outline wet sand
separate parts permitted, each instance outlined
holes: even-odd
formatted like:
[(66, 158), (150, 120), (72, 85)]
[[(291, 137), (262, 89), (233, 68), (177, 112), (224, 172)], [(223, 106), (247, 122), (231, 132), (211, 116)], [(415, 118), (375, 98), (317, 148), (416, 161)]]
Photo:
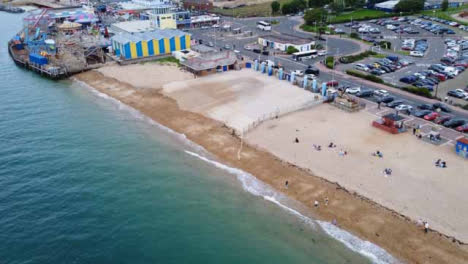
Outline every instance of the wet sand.
[[(91, 71), (74, 76), (79, 80), (84, 82), (98, 90), (140, 111), (157, 122), (187, 136), (192, 141), (202, 146), (227, 165), (241, 169), (250, 173), (271, 186), (307, 206), (317, 219), (328, 221), (337, 220), (339, 226), (362, 238), (380, 246), (397, 258), (408, 263), (468, 263), (468, 247), (434, 231), (424, 234), (422, 229), (405, 217), (353, 192), (348, 191), (336, 183), (332, 183), (292, 164), (282, 160), (270, 153), (244, 143), (239, 160), (237, 155), (240, 145), (240, 139), (232, 135), (230, 129), (220, 122), (210, 119), (199, 114), (181, 110), (176, 101), (161, 94), (157, 87), (147, 88), (136, 88), (129, 84), (104, 75), (96, 71)], [(330, 201), (329, 206), (321, 206), (315, 209), (311, 201), (317, 200), (322, 201), (327, 196)], [(289, 189), (284, 188), (284, 184), (287, 179), (290, 183)]]

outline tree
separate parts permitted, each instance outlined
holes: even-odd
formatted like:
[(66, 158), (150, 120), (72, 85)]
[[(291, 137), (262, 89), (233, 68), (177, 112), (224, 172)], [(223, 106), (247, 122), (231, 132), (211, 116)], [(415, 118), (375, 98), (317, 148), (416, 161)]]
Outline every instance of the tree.
[(327, 15), (327, 13), (325, 9), (321, 8), (317, 8), (315, 9), (306, 11), (305, 16), (304, 14), (304, 19), (307, 25), (315, 25), (316, 23), (320, 25), (322, 23), (325, 21), (326, 21)]
[(286, 51), (288, 55), (289, 54), (292, 54), (299, 51), (298, 49), (293, 46), (288, 46)]
[(398, 12), (418, 12), (424, 9), (424, 0), (401, 0), (395, 7), (395, 11)]
[(282, 13), (285, 14), (289, 14), (296, 13), (303, 10), (307, 7), (307, 2), (304, 0), (292, 0), (291, 2), (283, 4), (283, 5), (281, 8)]
[(280, 9), (280, 3), (277, 1), (273, 1), (271, 4), (272, 13), (277, 13)]
[(442, 1), (441, 7), (442, 11), (446, 11), (448, 8), (449, 4), (448, 0), (443, 0), (443, 3)]
[(323, 7), (322, 8), (326, 5), (330, 3), (330, 1), (328, 0), (309, 0), (308, 2), (308, 6), (314, 8), (319, 8)]

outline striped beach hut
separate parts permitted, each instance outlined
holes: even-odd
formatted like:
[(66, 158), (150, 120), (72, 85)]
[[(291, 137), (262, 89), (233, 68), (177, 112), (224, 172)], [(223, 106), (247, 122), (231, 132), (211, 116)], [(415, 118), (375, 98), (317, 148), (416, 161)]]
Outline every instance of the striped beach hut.
[(111, 38), (112, 45), (115, 55), (123, 58), (124, 59), (134, 59), (165, 54), (169, 54), (174, 51), (178, 51), (188, 49), (190, 49), (191, 35), (183, 31), (172, 29), (155, 29), (155, 30), (139, 33), (119, 33)]

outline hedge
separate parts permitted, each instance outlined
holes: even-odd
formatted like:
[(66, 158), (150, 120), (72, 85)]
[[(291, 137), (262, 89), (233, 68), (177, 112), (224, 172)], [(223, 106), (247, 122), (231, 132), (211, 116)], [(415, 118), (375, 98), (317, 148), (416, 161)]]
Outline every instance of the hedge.
[(327, 58), (326, 56), (325, 63), (326, 67), (332, 69), (334, 68), (334, 57), (332, 56), (328, 56)]
[(428, 98), (433, 98), (432, 94), (431, 93), (428, 89), (424, 88), (417, 87), (411, 86), (407, 86), (409, 87), (403, 87), (402, 89), (405, 91), (421, 96)]
[(350, 75), (361, 78), (377, 83), (384, 83), (384, 81), (380, 78), (374, 75), (370, 74), (366, 74), (353, 70), (346, 70), (346, 72), (349, 76)]
[(367, 57), (377, 55), (377, 53), (373, 51), (366, 51), (355, 55), (345, 56), (340, 58), (340, 62), (346, 64), (355, 62), (363, 59)]

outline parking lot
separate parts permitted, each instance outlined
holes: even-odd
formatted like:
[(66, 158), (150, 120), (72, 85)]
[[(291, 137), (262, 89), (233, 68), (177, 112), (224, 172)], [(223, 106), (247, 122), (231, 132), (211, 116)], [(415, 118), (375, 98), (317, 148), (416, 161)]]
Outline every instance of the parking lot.
[[(257, 29), (256, 25), (259, 20), (268, 20), (268, 18), (235, 19), (222, 16), (219, 27), (212, 27), (201, 29), (191, 29), (190, 32), (195, 40), (202, 40), (204, 44), (209, 44), (221, 49), (227, 45), (231, 50), (236, 50), (241, 57), (264, 61), (268, 60), (281, 65), (287, 73), (298, 70), (303, 71), (310, 65), (316, 64), (325, 57), (318, 57), (301, 61), (294, 61), (291, 55), (287, 55), (275, 50), (269, 49), (268, 55), (260, 54), (244, 48), (247, 44), (258, 43), (258, 37), (274, 34), (279, 35), (285, 34), (305, 38), (313, 38), (314, 34), (296, 31), (295, 27), (300, 23), (300, 19), (293, 17), (281, 17), (275, 18), (279, 23), (272, 25), (272, 32), (267, 32)], [(383, 39), (391, 41), (394, 49), (401, 47), (402, 39), (408, 37), (420, 39), (424, 38), (428, 40), (428, 49), (425, 56), (421, 58), (402, 55), (391, 50), (380, 51), (387, 55), (395, 55), (402, 59), (414, 62), (414, 63), (390, 73), (384, 74), (380, 77), (389, 83), (402, 84), (399, 80), (406, 75), (426, 70), (432, 63), (439, 63), (445, 51), (444, 40), (439, 36), (434, 37), (432, 33), (420, 30), (420, 34), (398, 34), (379, 25)], [(315, 39), (316, 43), (327, 47), (328, 54), (339, 56), (347, 55), (359, 51), (360, 47), (347, 39), (333, 38), (327, 38), (327, 41)], [(358, 86), (373, 91), (380, 89), (379, 85), (368, 84), (364, 85), (360, 82), (329, 71), (321, 71), (317, 82), (328, 82), (335, 79), (341, 87), (354, 87)], [(403, 100), (405, 104), (411, 106), (414, 111), (420, 110), (417, 106), (425, 103), (427, 99), (405, 93), (390, 92), (389, 96), (393, 96), (395, 100)], [(468, 118), (468, 114), (458, 111), (446, 114), (458, 118)], [(356, 63), (372, 63), (379, 58), (368, 58)], [(223, 25), (229, 25), (231, 30), (236, 28), (237, 34), (223, 30)], [(353, 67), (353, 63), (346, 65), (339, 65), (336, 69), (344, 70), (348, 67)], [(370, 97), (366, 99), (377, 103), (377, 98)], [(342, 25), (337, 25), (343, 27), (348, 33), (351, 29)], [(461, 80), (456, 78), (447, 81), (447, 83)], [(443, 91), (439, 88), (439, 97), (443, 97)], [(372, 24), (369, 22), (359, 22), (361, 23)]]
[[(451, 25), (442, 23), (422, 17), (396, 17), (386, 19), (347, 23), (336, 26), (343, 32), (357, 32), (364, 40), (376, 42), (387, 41), (391, 42), (392, 50), (381, 51), (388, 55), (395, 55), (404, 60), (414, 62), (407, 66), (390, 71), (384, 71), (379, 66), (388, 67), (385, 61), (369, 58), (360, 61), (353, 65), (344, 65), (337, 67), (344, 71), (351, 68), (361, 70), (367, 68), (366, 72), (371, 72), (381, 78), (386, 82), (401, 87), (410, 85), (428, 89), (434, 95), (449, 103), (463, 105), (467, 103), (468, 99), (467, 75), (465, 70), (468, 65), (468, 51), (467, 28), (455, 24)], [(357, 63), (366, 65), (361, 67)]]

